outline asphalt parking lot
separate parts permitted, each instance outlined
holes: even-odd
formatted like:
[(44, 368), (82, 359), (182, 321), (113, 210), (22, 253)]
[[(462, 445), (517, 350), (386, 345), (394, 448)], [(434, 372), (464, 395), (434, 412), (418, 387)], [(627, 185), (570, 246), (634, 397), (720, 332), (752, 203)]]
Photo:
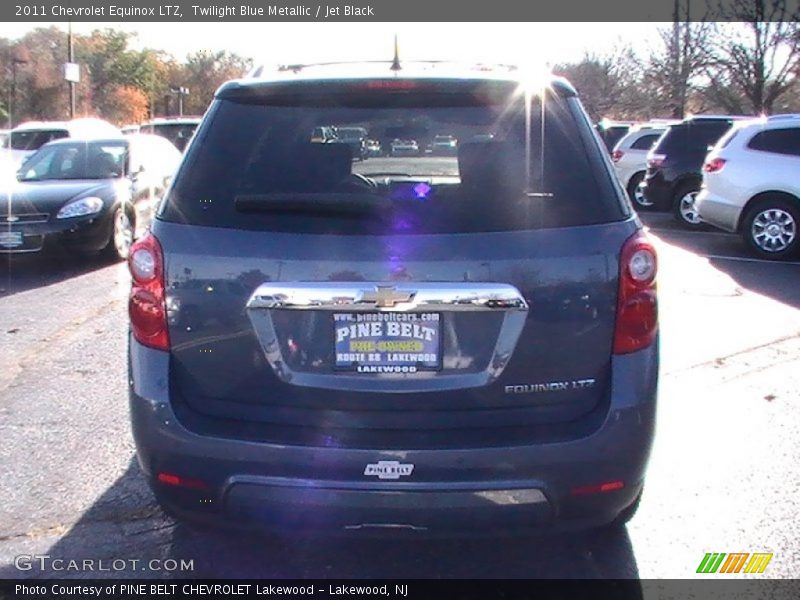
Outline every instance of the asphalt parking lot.
[[(556, 536), (461, 540), (329, 538), (277, 539), (262, 536), (194, 531), (172, 521), (158, 510), (136, 464), (128, 425), (125, 367), (127, 274), (124, 264), (30, 255), (0, 263), (0, 482), (5, 500), (0, 506), (0, 577), (105, 576), (279, 577), (492, 578), (600, 577), (691, 578), (706, 552), (773, 552), (765, 577), (794, 577), (800, 570), (800, 494), (800, 415), (796, 408), (800, 382), (800, 263), (772, 263), (751, 258), (736, 237), (711, 231), (689, 232), (675, 228), (669, 216), (645, 214), (642, 218), (656, 241), (661, 263), (660, 280), (662, 364), (658, 430), (641, 510), (626, 529)], [(69, 559), (192, 559), (193, 569), (187, 572), (152, 571), (128, 564), (122, 572), (19, 571), (14, 557), (34, 554)]]

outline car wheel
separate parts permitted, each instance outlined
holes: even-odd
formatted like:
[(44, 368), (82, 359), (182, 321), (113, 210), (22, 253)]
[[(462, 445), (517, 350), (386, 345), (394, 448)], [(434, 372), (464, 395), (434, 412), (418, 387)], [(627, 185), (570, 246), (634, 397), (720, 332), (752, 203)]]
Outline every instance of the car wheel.
[(678, 190), (673, 199), (673, 214), (676, 220), (688, 229), (700, 229), (704, 227), (696, 208), (696, 199), (700, 189), (696, 183), (682, 185)]
[(800, 223), (800, 209), (795, 203), (779, 198), (774, 198), (760, 203), (748, 211), (742, 226), (742, 236), (749, 247), (760, 257), (772, 260), (780, 260), (785, 259), (795, 254), (798, 248), (798, 227)]
[(633, 175), (628, 183), (627, 190), (630, 199), (637, 210), (650, 210), (653, 206), (653, 202), (647, 199), (643, 193), (642, 184), (644, 177), (644, 171)]
[(119, 260), (126, 260), (134, 240), (134, 226), (130, 218), (122, 207), (118, 207), (114, 212), (112, 229), (110, 238), (105, 249), (105, 254), (112, 258)]

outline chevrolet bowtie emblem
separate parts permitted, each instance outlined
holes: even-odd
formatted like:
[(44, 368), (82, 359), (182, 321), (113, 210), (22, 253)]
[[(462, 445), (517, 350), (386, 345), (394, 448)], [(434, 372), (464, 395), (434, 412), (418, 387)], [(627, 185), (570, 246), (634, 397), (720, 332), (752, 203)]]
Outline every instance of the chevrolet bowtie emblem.
[(366, 290), (361, 292), (361, 296), (357, 299), (357, 303), (374, 303), (376, 307), (382, 308), (387, 307), (393, 307), (397, 304), (401, 303), (410, 302), (414, 297), (416, 292), (399, 290), (395, 287), (391, 286), (376, 286), (375, 291)]

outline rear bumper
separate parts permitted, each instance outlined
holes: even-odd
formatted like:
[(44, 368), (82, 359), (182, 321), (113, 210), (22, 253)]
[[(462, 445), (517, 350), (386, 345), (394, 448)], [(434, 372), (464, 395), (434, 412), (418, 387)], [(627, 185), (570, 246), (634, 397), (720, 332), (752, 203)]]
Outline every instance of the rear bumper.
[(724, 198), (710, 193), (708, 189), (703, 189), (698, 195), (696, 201), (696, 207), (702, 221), (718, 228), (732, 233), (737, 231), (739, 221), (742, 209), (742, 206), (735, 204)]
[[(170, 405), (168, 387), (169, 354), (146, 348), (130, 340), (130, 409), (139, 462), (160, 501), (175, 513), (187, 518), (287, 531), (336, 531), (385, 529), (409, 531), (461, 532), (588, 527), (610, 523), (635, 500), (641, 489), (654, 432), (658, 362), (656, 346), (634, 354), (614, 358), (613, 397), (607, 418), (600, 429), (586, 437), (565, 442), (509, 447), (408, 451), (277, 445), (197, 435), (181, 425)], [(364, 471), (382, 461), (414, 466), (409, 474), (395, 479), (381, 479)], [(621, 480), (625, 487), (601, 493), (574, 495), (573, 488)], [(190, 487), (166, 485), (156, 478), (162, 471), (190, 480)]]

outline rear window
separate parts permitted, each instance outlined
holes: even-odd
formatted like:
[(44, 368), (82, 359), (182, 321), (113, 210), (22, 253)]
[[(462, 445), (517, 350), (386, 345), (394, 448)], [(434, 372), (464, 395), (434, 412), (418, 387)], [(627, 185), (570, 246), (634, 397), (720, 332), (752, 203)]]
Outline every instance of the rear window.
[(761, 151), (794, 156), (800, 156), (800, 128), (787, 128), (783, 129), (776, 129), (759, 132), (752, 138), (748, 144), (748, 148)]
[(658, 144), (656, 152), (663, 154), (684, 151), (697, 152), (701, 151), (705, 152), (709, 145), (713, 145), (731, 128), (731, 123), (726, 121), (716, 122), (695, 122), (683, 123), (670, 127)]
[(64, 138), (70, 136), (67, 130), (40, 130), (18, 131), (11, 132), (10, 137), (10, 146), (13, 150), (30, 151), (38, 150), (42, 146), (47, 143), (54, 140)]
[[(323, 85), (281, 92), (265, 90), (216, 100), (175, 180), (160, 217), (166, 220), (200, 225), (274, 231), (338, 234), (399, 234), (498, 231), (593, 224), (624, 218), (624, 209), (602, 161), (589, 155), (600, 151), (590, 138), (589, 125), (576, 99), (548, 95), (544, 110), (537, 99), (526, 114), (524, 98), (509, 86), (426, 90), (369, 89), (370, 83), (325, 90)], [(357, 130), (366, 132), (372, 147), (368, 157), (321, 133)], [(456, 151), (446, 156), (431, 152), (436, 139), (456, 139)]]
[(179, 150), (183, 150), (186, 146), (197, 128), (197, 124), (189, 123), (166, 123), (164, 124), (158, 124), (143, 126), (140, 132), (154, 134), (165, 138), (174, 144)]
[(642, 150), (649, 150), (656, 142), (661, 136), (661, 132), (657, 133), (644, 135), (636, 140), (631, 146), (631, 149)]

